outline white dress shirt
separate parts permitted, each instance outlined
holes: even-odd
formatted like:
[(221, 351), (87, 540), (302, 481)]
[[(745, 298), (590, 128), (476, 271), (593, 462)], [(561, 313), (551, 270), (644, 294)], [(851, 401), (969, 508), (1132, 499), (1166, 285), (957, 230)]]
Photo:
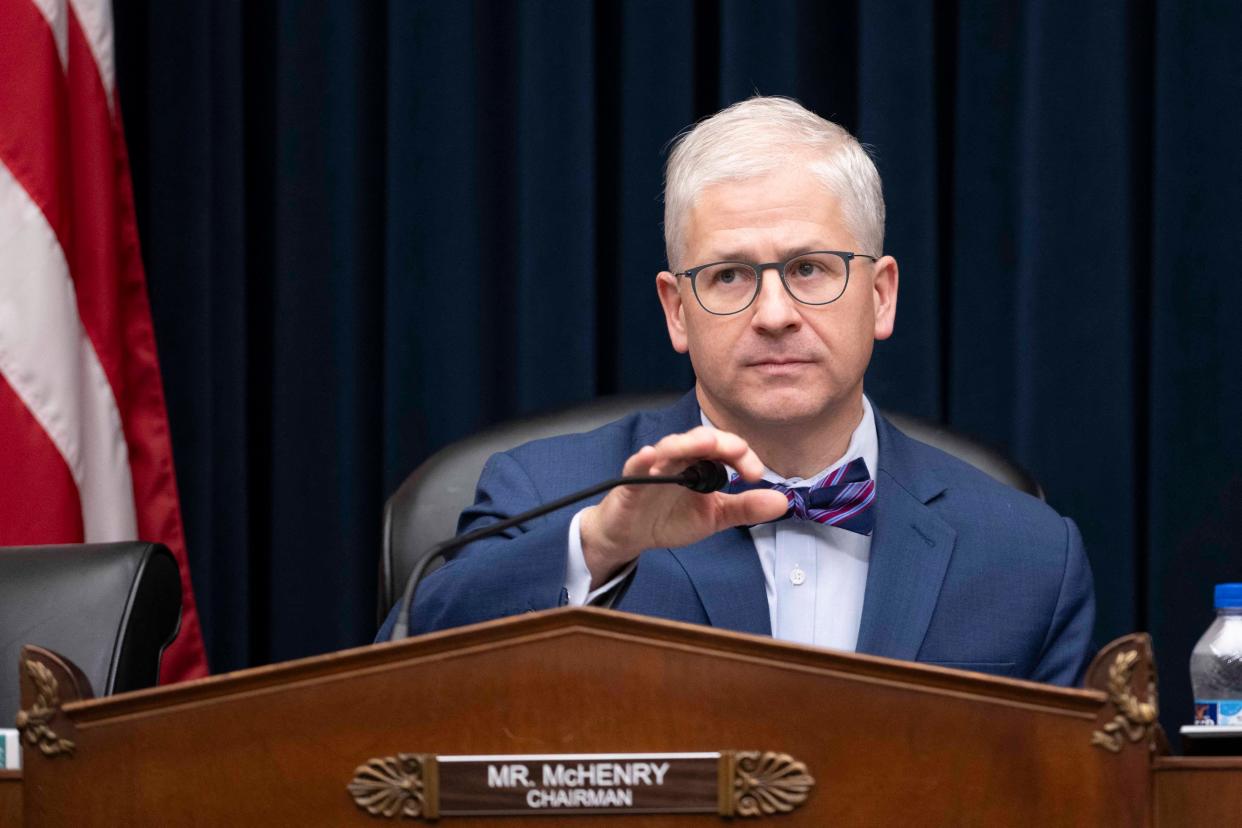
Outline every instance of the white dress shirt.
[[(869, 564), (871, 537), (833, 526), (808, 521), (788, 519), (749, 528), (764, 575), (772, 632), (774, 638), (851, 651), (856, 648)], [(766, 468), (762, 479), (792, 487), (811, 487), (838, 468), (861, 456), (874, 479), (878, 463), (878, 441), (872, 405), (864, 396), (862, 417), (844, 454), (830, 466), (810, 478), (783, 478)], [(582, 552), (579, 511), (569, 527), (566, 587), (569, 605), (584, 605), (607, 593), (633, 571), (634, 561), (607, 583), (590, 591), (591, 576)], [(704, 426), (713, 427), (705, 415), (701, 415)]]

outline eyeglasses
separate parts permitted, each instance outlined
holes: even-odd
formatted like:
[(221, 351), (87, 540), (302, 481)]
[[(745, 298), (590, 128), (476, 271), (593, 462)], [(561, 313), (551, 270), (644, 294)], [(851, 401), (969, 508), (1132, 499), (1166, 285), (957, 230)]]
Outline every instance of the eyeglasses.
[(732, 315), (747, 309), (758, 295), (762, 282), (762, 273), (770, 269), (776, 269), (787, 292), (798, 302), (809, 305), (825, 305), (836, 301), (844, 292), (848, 284), (851, 259), (863, 258), (878, 262), (878, 256), (844, 251), (812, 251), (798, 254), (785, 261), (756, 264), (734, 261), (713, 262), (673, 274), (690, 278), (695, 297), (706, 312), (716, 315)]

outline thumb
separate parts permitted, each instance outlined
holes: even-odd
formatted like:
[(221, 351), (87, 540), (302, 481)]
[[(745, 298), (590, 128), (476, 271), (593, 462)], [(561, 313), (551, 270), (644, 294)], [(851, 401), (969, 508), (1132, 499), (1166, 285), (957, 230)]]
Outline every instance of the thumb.
[(722, 495), (721, 516), (726, 526), (754, 525), (776, 520), (785, 514), (789, 507), (788, 499), (779, 492), (771, 490), (754, 490), (733, 495)]

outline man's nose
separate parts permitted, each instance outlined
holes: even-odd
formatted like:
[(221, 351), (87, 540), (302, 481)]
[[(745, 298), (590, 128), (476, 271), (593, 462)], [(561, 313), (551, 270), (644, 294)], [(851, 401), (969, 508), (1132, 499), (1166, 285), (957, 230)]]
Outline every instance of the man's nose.
[(754, 301), (754, 312), (751, 323), (758, 329), (776, 331), (799, 327), (801, 320), (796, 301), (788, 292), (783, 285), (779, 271), (774, 268), (769, 268), (763, 272), (760, 290)]

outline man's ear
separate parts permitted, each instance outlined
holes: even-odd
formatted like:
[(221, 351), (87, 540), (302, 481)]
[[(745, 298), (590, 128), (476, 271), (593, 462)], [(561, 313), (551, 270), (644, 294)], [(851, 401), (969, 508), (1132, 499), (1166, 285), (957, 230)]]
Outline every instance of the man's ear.
[(688, 343), (685, 324), (685, 309), (678, 278), (668, 271), (658, 273), (656, 283), (657, 291), (664, 314), (672, 347), (679, 353), (687, 353)]
[(894, 329), (898, 294), (899, 272), (896, 260), (891, 256), (885, 255), (875, 265), (875, 276), (873, 282), (873, 298), (875, 314), (874, 339), (879, 340), (889, 339)]

